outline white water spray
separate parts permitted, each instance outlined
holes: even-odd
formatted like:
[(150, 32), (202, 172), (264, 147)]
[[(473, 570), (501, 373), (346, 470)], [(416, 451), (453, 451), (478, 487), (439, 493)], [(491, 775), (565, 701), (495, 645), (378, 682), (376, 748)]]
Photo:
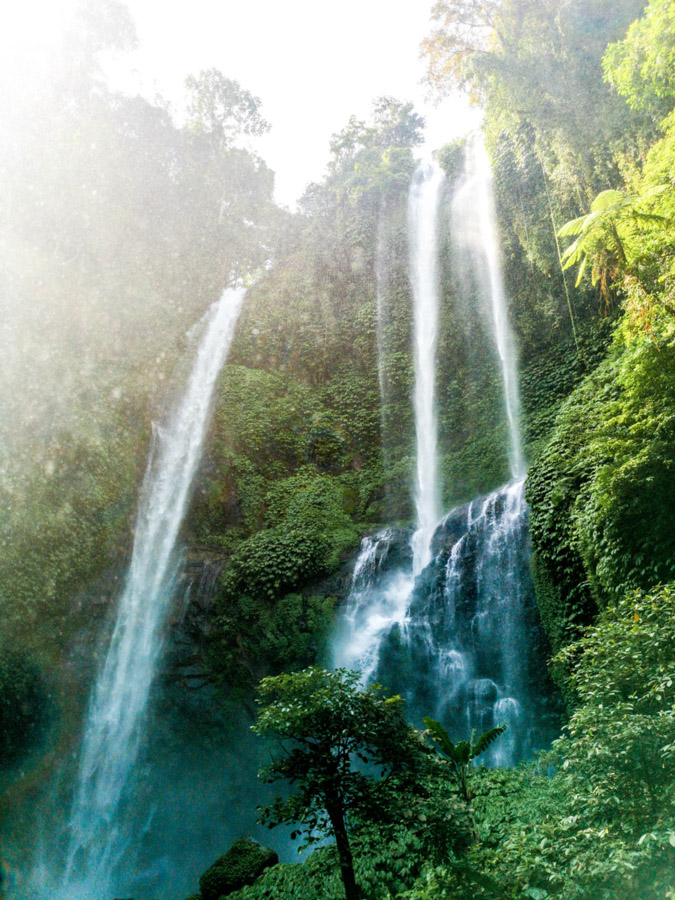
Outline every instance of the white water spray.
[[(365, 684), (374, 676), (379, 660), (380, 643), (395, 625), (404, 628), (416, 576), (431, 562), (431, 541), (440, 516), (440, 506), (437, 449), (437, 422), (435, 398), (436, 352), (438, 335), (439, 281), (437, 258), (437, 219), (444, 174), (435, 163), (421, 163), (414, 174), (409, 192), (408, 223), (410, 250), (410, 279), (413, 292), (414, 324), (414, 362), (415, 372), (414, 409), (416, 429), (416, 470), (415, 499), (417, 527), (412, 539), (412, 563), (383, 573), (381, 565), (388, 552), (391, 535), (387, 530), (374, 538), (365, 538), (355, 568), (351, 591), (333, 641), (332, 661), (334, 666), (358, 669)], [(381, 322), (381, 298), (386, 276), (382, 268), (384, 256), (381, 243), (378, 249), (378, 329)], [(378, 330), (379, 370), (382, 388), (382, 349)]]
[(413, 575), (419, 574), (431, 560), (431, 540), (440, 515), (440, 506), (437, 450), (437, 423), (435, 385), (439, 308), (439, 279), (437, 257), (437, 225), (440, 194), (445, 175), (436, 163), (422, 163), (415, 172), (411, 185), (409, 199), (410, 272), (413, 295), (414, 317), (414, 357), (415, 373), (414, 406), (416, 430), (416, 476), (415, 499), (418, 527), (413, 539)]
[(385, 319), (385, 303), (389, 287), (389, 257), (386, 232), (387, 212), (386, 206), (383, 202), (380, 209), (378, 225), (378, 233), (375, 260), (376, 292), (376, 334), (379, 390), (380, 394), (381, 428), (383, 440), (385, 435), (385, 415), (384, 411), (386, 403), (386, 366), (384, 341)]
[(453, 201), (454, 225), (453, 231), (471, 252), (477, 268), (483, 272), (489, 297), (494, 337), (501, 368), (505, 409), (509, 432), (508, 454), (511, 477), (516, 480), (524, 476), (526, 469), (522, 448), (520, 432), (521, 409), (517, 370), (517, 358), (514, 341), (508, 318), (508, 311), (502, 273), (491, 167), (481, 133), (476, 133), (467, 141), (465, 175)]
[(107, 656), (93, 691), (84, 732), (79, 773), (71, 815), (70, 838), (65, 871), (60, 889), (50, 893), (67, 899), (105, 897), (110, 891), (112, 872), (125, 848), (125, 835), (118, 816), (138, 753), (143, 720), (161, 649), (162, 635), (173, 594), (177, 560), (175, 548), (200, 456), (216, 380), (227, 355), (245, 292), (241, 289), (228, 289), (201, 321), (202, 335), (195, 364), (185, 393), (166, 426), (155, 428), (153, 445), (140, 496), (132, 558)]

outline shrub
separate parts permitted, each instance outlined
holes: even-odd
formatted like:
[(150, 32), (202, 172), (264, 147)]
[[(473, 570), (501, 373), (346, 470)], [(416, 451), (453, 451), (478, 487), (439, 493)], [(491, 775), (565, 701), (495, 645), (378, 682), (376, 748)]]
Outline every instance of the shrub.
[(201, 897), (205, 900), (219, 900), (220, 897), (227, 896), (245, 886), (253, 884), (265, 869), (277, 864), (279, 860), (276, 852), (265, 848), (250, 838), (240, 838), (231, 846), (229, 850), (214, 863), (199, 879)]

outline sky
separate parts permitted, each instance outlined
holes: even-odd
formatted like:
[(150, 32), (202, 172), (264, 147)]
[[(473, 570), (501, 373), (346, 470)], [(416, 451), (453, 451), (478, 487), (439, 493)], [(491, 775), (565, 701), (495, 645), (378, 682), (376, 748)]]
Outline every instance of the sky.
[[(426, 69), (419, 55), (420, 42), (429, 31), (432, 0), (341, 0), (340, 4), (314, 0), (127, 0), (126, 4), (137, 27), (139, 48), (110, 65), (110, 76), (116, 86), (166, 98), (179, 116), (184, 104), (184, 77), (214, 66), (261, 99), (263, 115), (272, 126), (270, 133), (256, 142), (255, 149), (276, 173), (276, 199), (291, 208), (308, 183), (321, 179), (328, 161), (330, 136), (344, 127), (352, 114), (367, 119), (373, 100), (384, 95), (412, 101), (427, 121), (427, 146), (432, 150), (477, 126), (478, 115), (461, 96), (448, 99), (438, 106), (426, 99), (428, 88), (421, 83)], [(11, 6), (4, 18), (4, 44), (10, 44), (12, 53), (20, 53), (24, 43), (49, 40), (76, 0), (24, 0)]]

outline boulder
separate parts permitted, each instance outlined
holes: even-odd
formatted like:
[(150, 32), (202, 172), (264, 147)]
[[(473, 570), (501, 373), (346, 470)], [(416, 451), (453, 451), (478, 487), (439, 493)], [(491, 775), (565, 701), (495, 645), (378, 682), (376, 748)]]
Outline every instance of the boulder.
[(265, 869), (278, 863), (279, 859), (275, 852), (263, 847), (251, 838), (241, 838), (234, 843), (226, 853), (222, 856), (201, 876), (199, 881), (202, 900), (218, 900), (245, 886), (250, 885), (260, 876)]

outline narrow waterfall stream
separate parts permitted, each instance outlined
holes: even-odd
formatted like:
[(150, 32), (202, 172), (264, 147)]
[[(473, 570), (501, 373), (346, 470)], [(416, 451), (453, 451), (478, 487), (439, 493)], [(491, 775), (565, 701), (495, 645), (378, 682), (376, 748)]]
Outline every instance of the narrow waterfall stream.
[(438, 310), (436, 228), (442, 173), (419, 168), (411, 185), (409, 226), (413, 296), (415, 379), (414, 404), (417, 440), (415, 495), (417, 530), (389, 528), (364, 539), (354, 570), (352, 585), (334, 640), (333, 664), (359, 669), (364, 681), (377, 680), (407, 699), (410, 718), (420, 725), (424, 714), (441, 719), (456, 740), (504, 722), (508, 731), (491, 749), (486, 759), (493, 765), (513, 764), (549, 742), (555, 735), (559, 724), (551, 702), (545, 652), (529, 567), (528, 511), (524, 496), (525, 463), (520, 433), (520, 403), (515, 346), (509, 322), (501, 268), (491, 170), (482, 139), (478, 135), (467, 142), (465, 170), (452, 197), (451, 234), (459, 264), (470, 271), (468, 299), (477, 313), (483, 310), (493, 336), (501, 376), (507, 435), (504, 443), (513, 482), (452, 511), (439, 523), (440, 511), (436, 433), (435, 389)]
[(417, 530), (413, 538), (413, 576), (418, 574), (429, 564), (431, 539), (440, 516), (440, 491), (437, 454), (436, 373), (436, 354), (438, 339), (439, 301), (439, 284), (437, 252), (437, 227), (440, 192), (445, 179), (442, 169), (434, 163), (422, 163), (413, 176), (409, 197), (410, 277), (413, 292), (415, 385), (413, 397), (416, 435), (416, 466), (415, 503), (417, 519)]
[[(406, 617), (415, 578), (431, 561), (431, 541), (440, 517), (440, 497), (437, 454), (437, 425), (435, 388), (439, 303), (439, 283), (437, 256), (437, 228), (439, 203), (445, 175), (438, 165), (426, 162), (419, 165), (412, 178), (409, 195), (408, 221), (410, 250), (410, 279), (413, 297), (414, 321), (413, 335), (415, 382), (413, 401), (415, 417), (416, 442), (415, 502), (417, 526), (412, 536), (410, 565), (401, 566), (386, 579), (373, 578), (380, 547), (388, 545), (389, 531), (374, 538), (366, 538), (355, 567), (351, 594), (333, 645), (333, 661), (335, 665), (359, 670), (366, 682), (377, 668), (379, 643), (394, 625), (402, 625)], [(379, 273), (378, 282), (384, 281), (384, 275)]]
[(477, 292), (482, 295), (487, 305), (502, 376), (504, 406), (508, 428), (508, 455), (511, 477), (515, 480), (522, 478), (526, 471), (520, 431), (521, 408), (515, 343), (509, 322), (502, 270), (491, 167), (482, 136), (479, 132), (469, 138), (466, 146), (465, 171), (455, 191), (452, 204), (452, 238), (459, 256), (464, 255), (474, 277)]
[(215, 383), (226, 358), (245, 293), (244, 289), (228, 289), (197, 326), (199, 345), (196, 360), (184, 394), (167, 423), (155, 428), (153, 444), (140, 496), (132, 557), (107, 654), (93, 690), (83, 735), (78, 774), (69, 826), (70, 835), (64, 874), (58, 889), (50, 889), (49, 895), (71, 900), (92, 900), (110, 895), (114, 870), (131, 838), (125, 832), (121, 814), (142, 738), (143, 723), (151, 687), (161, 652), (163, 631), (173, 596), (178, 558), (176, 547), (179, 530), (184, 518), (207, 427)]

